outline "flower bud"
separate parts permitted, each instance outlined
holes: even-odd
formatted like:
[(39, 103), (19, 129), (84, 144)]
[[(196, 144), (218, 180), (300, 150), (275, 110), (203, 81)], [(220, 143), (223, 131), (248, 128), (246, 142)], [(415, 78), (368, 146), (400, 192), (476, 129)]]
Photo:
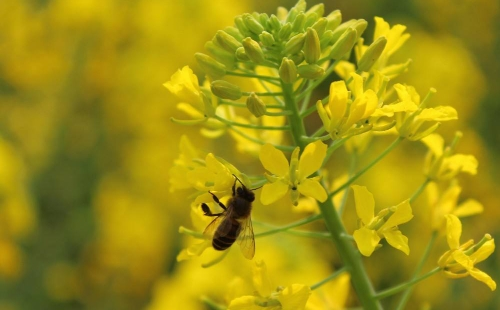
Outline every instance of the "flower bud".
[(284, 57), (280, 66), (279, 71), (280, 78), (286, 83), (290, 84), (295, 82), (297, 77), (297, 69), (295, 63), (290, 59), (286, 57)]
[(366, 29), (368, 25), (368, 23), (367, 21), (363, 19), (359, 19), (354, 22), (353, 26), (356, 30), (357, 32), (357, 36), (356, 41), (360, 38), (363, 33)]
[(317, 79), (323, 76), (325, 72), (325, 70), (321, 67), (315, 64), (311, 64), (307, 65), (302, 65), (297, 67), (297, 71), (299, 75), (300, 76), (304, 78), (311, 79)]
[(305, 60), (310, 64), (317, 63), (315, 62), (319, 60), (321, 54), (320, 43), (320, 41), (315, 29), (311, 28), (308, 28), (305, 36), (304, 49)]
[(317, 14), (315, 13), (307, 13), (306, 16), (304, 23), (304, 29), (308, 29), (307, 28), (312, 26), (318, 19), (319, 18)]
[(306, 13), (311, 14), (309, 13), (314, 13), (319, 17), (323, 16), (324, 12), (324, 5), (322, 2), (311, 7)]
[(223, 30), (234, 38), (239, 42), (242, 40), (243, 40), (244, 37), (238, 29), (238, 28), (237, 28), (233, 26), (229, 27), (225, 27)]
[(333, 31), (329, 30), (326, 30), (322, 36), (321, 35), (320, 42), (320, 48), (323, 49), (328, 46), (331, 42), (333, 37)]
[(358, 70), (363, 71), (369, 71), (376, 62), (380, 57), (387, 43), (387, 39), (384, 36), (380, 37), (369, 46), (358, 62)]
[(270, 33), (266, 31), (263, 31), (259, 36), (260, 41), (261, 41), (264, 46), (269, 47), (273, 46), (275, 44), (275, 40), (273, 35)]
[(196, 59), (201, 68), (205, 73), (214, 78), (219, 78), (223, 77), (226, 73), (226, 71), (225, 66), (211, 57), (205, 54), (201, 53), (196, 53), (195, 56)]
[(250, 59), (246, 53), (244, 47), (239, 47), (236, 51), (235, 53), (237, 60), (245, 62), (250, 61)]
[(281, 30), (282, 26), (282, 25), (277, 16), (273, 14), (269, 19), (267, 23), (268, 27), (272, 30), (279, 32)]
[(305, 59), (304, 53), (302, 51), (298, 53), (293, 55), (289, 55), (289, 57), (288, 58), (294, 62), (297, 65), (301, 64)]
[(233, 67), (234, 69), (235, 61), (235, 57), (233, 53), (230, 53), (211, 41), (207, 41), (205, 45), (205, 47), (209, 52), (215, 59), (216, 60), (226, 66), (226, 70), (227, 69), (231, 70)]
[(278, 39), (282, 41), (288, 40), (288, 39), (292, 32), (292, 26), (290, 23), (286, 23), (280, 30), (278, 34)]
[(258, 35), (263, 32), (262, 31), (266, 30), (264, 28), (255, 17), (248, 13), (243, 15), (243, 21), (249, 30), (251, 32), (257, 35)]
[(299, 13), (292, 23), (292, 32), (300, 32), (303, 30), (305, 19), (305, 14), (303, 13)]
[(223, 48), (229, 52), (234, 53), (238, 47), (241, 47), (241, 43), (237, 41), (234, 37), (222, 30), (218, 30), (215, 37), (217, 43)]
[(291, 38), (285, 45), (283, 52), (286, 55), (295, 54), (302, 50), (302, 48), (304, 44), (305, 38), (305, 34), (303, 33), (299, 33)]
[(334, 31), (341, 23), (342, 19), (342, 16), (340, 10), (334, 10), (336, 11), (332, 11), (327, 17), (326, 15), (327, 23), (326, 29)]
[(322, 17), (323, 18), (318, 19), (311, 27), (316, 30), (317, 33), (320, 38), (322, 37), (325, 32), (327, 24), (328, 23), (326, 18)]
[(332, 42), (336, 42), (348, 28), (353, 27), (353, 26), (356, 21), (357, 20), (352, 19), (350, 20), (345, 22), (337, 26), (333, 31), (333, 33)]
[(354, 28), (350, 27), (345, 30), (345, 31), (341, 36), (335, 43), (332, 48), (330, 53), (330, 57), (333, 59), (339, 59), (342, 57), (351, 50), (356, 42), (357, 32)]
[(240, 16), (235, 17), (234, 21), (236, 26), (242, 35), (246, 36), (250, 36), (251, 34), (250, 30), (248, 28), (245, 24), (243, 20), (243, 18), (240, 14)]
[(248, 97), (246, 103), (248, 109), (254, 116), (259, 117), (265, 114), (266, 110), (266, 106), (264, 102), (254, 93), (252, 92)]
[(270, 17), (265, 13), (261, 13), (260, 15), (259, 13), (258, 19), (259, 23), (265, 28), (265, 26), (266, 26), (268, 22)]
[(243, 39), (242, 43), (246, 54), (251, 61), (257, 64), (263, 63), (265, 61), (265, 57), (263, 52), (258, 42), (255, 41), (249, 37), (248, 37), (244, 39)]
[(211, 83), (211, 90), (213, 94), (220, 98), (225, 99), (236, 100), (242, 97), (242, 93), (240, 88), (238, 86), (228, 82), (224, 80), (216, 80)]

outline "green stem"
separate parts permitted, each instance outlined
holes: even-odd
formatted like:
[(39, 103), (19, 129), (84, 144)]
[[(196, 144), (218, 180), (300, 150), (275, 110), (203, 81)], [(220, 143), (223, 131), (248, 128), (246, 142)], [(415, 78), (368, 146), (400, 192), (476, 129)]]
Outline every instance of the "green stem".
[(429, 277), (435, 274), (441, 270), (441, 267), (437, 267), (425, 274), (417, 278), (415, 278), (407, 282), (401, 284), (389, 289), (383, 291), (377, 294), (376, 294), (375, 298), (379, 299), (383, 299), (390, 296), (398, 293), (406, 289), (408, 289), (415, 285), (416, 283), (420, 282)]
[(292, 112), (292, 114), (288, 116), (288, 124), (289, 124), (294, 142), (295, 145), (300, 147), (303, 150), (305, 146), (302, 142), (301, 139), (302, 136), (306, 135), (305, 127), (303, 122), (299, 115), (299, 110), (296, 101), (295, 102), (296, 97), (294, 95), (293, 86), (294, 85), (282, 82), (282, 86), (283, 96), (285, 103), (286, 109)]
[(213, 310), (224, 310), (228, 308), (224, 306), (217, 303), (208, 297), (206, 296), (201, 296), (201, 301), (206, 305), (208, 309)]
[(393, 141), (389, 147), (388, 147), (378, 156), (370, 163), (355, 174), (345, 183), (338, 188), (329, 195), (329, 198), (333, 197), (333, 196), (350, 185), (357, 179), (377, 163), (395, 148), (400, 142), (404, 140), (404, 138), (400, 137), (397, 138), (397, 139)]
[[(255, 237), (261, 237), (270, 235), (286, 231), (293, 228), (315, 221), (321, 218), (322, 217), (320, 214), (316, 214), (311, 216), (295, 222), (284, 226), (278, 227), (275, 228), (261, 233), (255, 234)], [(269, 227), (270, 225), (265, 224)]]
[[(358, 299), (365, 309), (370, 310), (382, 309), (381, 304), (374, 297), (375, 293), (370, 280), (362, 262), (361, 256), (352, 242), (344, 237), (347, 233), (339, 215), (335, 209), (331, 199), (327, 199), (325, 202), (319, 203), (319, 207), (327, 228), (344, 264), (345, 268), (351, 273), (351, 280), (356, 291)], [(303, 151), (305, 147), (305, 143), (301, 138), (305, 133), (305, 129), (295, 100), (299, 100), (305, 96), (305, 92), (310, 91), (322, 82), (323, 78), (312, 84), (300, 95), (296, 98), (293, 93), (293, 88), (291, 84), (286, 84), (282, 82), (282, 90), (284, 94), (285, 105), (287, 109), (293, 112), (293, 115), (289, 116), (289, 123), (292, 135), (295, 145), (300, 147)], [(327, 71), (332, 72), (334, 66), (332, 66)], [(326, 77), (330, 73), (324, 73)]]
[[(280, 96), (284, 95), (280, 92), (254, 92), (255, 95), (263, 97), (264, 96)], [(241, 93), (245, 96), (247, 96), (251, 95), (252, 92), (243, 92)]]
[(431, 180), (428, 178), (426, 178), (426, 179), (413, 194), (410, 198), (410, 203), (413, 203), (423, 191), (429, 183)]
[(236, 76), (243, 77), (255, 78), (261, 80), (279, 81), (280, 79), (277, 77), (270, 76), (266, 76), (250, 73), (243, 73), (235, 72), (229, 71), (231, 72), (226, 72), (226, 75)]
[(336, 278), (341, 274), (346, 271), (345, 268), (340, 268), (342, 269), (337, 270), (330, 275), (324, 279), (310, 286), (311, 290), (314, 290), (318, 288), (328, 282)]
[[(357, 163), (358, 154), (355, 152), (351, 155), (348, 175), (350, 178), (353, 174), (355, 170)], [(340, 207), (339, 208), (339, 212), (340, 216), (342, 216), (344, 212), (349, 192), (349, 191), (345, 190), (343, 194)]]
[[(437, 233), (438, 232), (434, 231), (433, 232), (422, 257), (421, 258), (414, 272), (410, 281), (410, 282), (415, 280), (416, 278), (417, 280), (418, 275), (421, 271), (426, 261), (437, 238)], [(396, 308), (396, 310), (400, 310), (404, 309), (410, 297), (413, 290), (413, 286), (409, 286), (404, 292)]]
[(239, 127), (255, 129), (262, 130), (290, 130), (289, 126), (267, 126), (261, 125), (247, 124), (230, 121), (218, 116), (216, 114), (214, 118), (229, 126), (235, 126)]
[(366, 310), (378, 309), (382, 309), (381, 304), (374, 298), (375, 294), (371, 281), (363, 265), (361, 256), (353, 244), (353, 242), (344, 237), (347, 233), (339, 215), (335, 209), (333, 204), (332, 199), (328, 199), (324, 202), (319, 204), (320, 209), (323, 215), (326, 226), (331, 233), (332, 239), (341, 257), (343, 264), (350, 273), (351, 277), (351, 280), (360, 302)]

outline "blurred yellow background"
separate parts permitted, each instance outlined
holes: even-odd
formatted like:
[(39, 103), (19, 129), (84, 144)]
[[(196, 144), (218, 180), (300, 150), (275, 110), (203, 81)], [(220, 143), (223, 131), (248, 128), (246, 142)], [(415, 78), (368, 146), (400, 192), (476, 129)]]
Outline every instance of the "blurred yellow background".
[[(187, 239), (177, 233), (179, 225), (190, 226), (190, 203), (185, 192), (169, 192), (169, 170), (178, 154), (180, 133), (187, 133), (199, 149), (226, 155), (236, 164), (248, 161), (233, 150), (227, 150), (228, 140), (206, 141), (197, 128), (177, 126), (168, 120), (179, 113), (175, 109), (176, 101), (162, 85), (179, 68), (187, 64), (196, 69), (193, 56), (220, 29), (233, 24), (233, 16), (252, 11), (275, 13), (277, 5), (291, 7), (295, 1), (165, 0), (126, 1), (122, 0), (1, 0), (0, 8), (0, 309), (205, 309), (198, 296), (206, 295), (222, 301), (234, 275), (244, 277), (250, 264), (231, 252), (226, 263), (202, 270), (199, 261), (176, 263), (176, 257)], [(364, 37), (371, 37), (374, 16), (381, 16), (392, 24), (406, 24), (412, 37), (398, 55), (403, 60), (414, 59), (409, 71), (399, 81), (414, 85), (422, 95), (432, 86), (438, 90), (432, 102), (452, 106), (458, 110), (459, 120), (440, 129), (448, 142), (456, 129), (465, 132), (458, 151), (475, 155), (479, 160), (479, 175), (462, 177), (462, 199), (476, 198), (485, 206), (485, 214), (464, 221), (464, 237), (479, 240), (485, 232), (500, 238), (499, 156), (500, 152), (500, 88), (499, 83), (500, 55), (500, 4), (495, 0), (465, 1), (438, 1), (356, 0), (326, 2), (326, 13), (340, 8), (344, 19), (365, 18), (370, 25)], [(333, 251), (318, 251), (319, 242), (288, 236), (274, 236), (256, 241), (276, 285), (299, 282), (311, 284), (327, 276), (338, 262)], [(418, 143), (407, 143), (363, 178), (380, 205), (387, 205), (408, 197), (419, 184), (425, 147)], [(469, 278), (452, 281), (438, 274), (417, 287), (408, 309), (420, 309), (428, 303), (439, 309), (496, 309), (500, 307), (500, 297), (480, 283)], [(410, 233), (411, 257), (398, 257), (401, 267), (387, 266), (384, 253), (367, 262), (376, 287), (384, 287), (387, 279), (404, 281), (412, 271), (426, 243), (416, 225)], [(305, 215), (283, 215), (283, 210), (256, 210), (256, 216), (275, 224), (288, 222)], [(481, 268), (500, 281), (498, 250)], [(429, 267), (434, 265), (441, 252), (431, 257)], [(373, 146), (376, 154), (383, 148), (383, 144)], [(416, 217), (422, 224), (429, 219)], [(310, 7), (320, 1), (307, 1)], [(256, 232), (263, 228), (254, 223)], [(417, 203), (426, 204), (422, 197)]]

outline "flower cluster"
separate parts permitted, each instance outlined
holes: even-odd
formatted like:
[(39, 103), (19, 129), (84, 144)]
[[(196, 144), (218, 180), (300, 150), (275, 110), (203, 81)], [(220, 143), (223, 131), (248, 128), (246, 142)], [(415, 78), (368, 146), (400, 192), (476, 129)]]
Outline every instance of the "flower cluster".
[[(291, 10), (279, 8), (276, 14), (255, 13), (236, 16), (234, 25), (218, 31), (205, 46), (209, 54), (198, 53), (194, 56), (205, 75), (202, 85), (189, 67), (180, 69), (165, 86), (182, 101), (176, 106), (191, 118), (186, 120), (172, 119), (179, 124), (203, 126), (201, 132), (205, 137), (216, 138), (227, 132), (236, 140), (235, 148), (247, 155), (246, 163), (226, 160), (223, 150), (205, 154), (193, 147), (187, 138), (181, 138), (181, 154), (172, 169), (171, 184), (173, 189), (194, 189), (192, 208), (194, 231), (183, 227), (180, 232), (204, 240), (181, 251), (178, 261), (203, 255), (210, 248), (224, 252), (203, 265), (207, 267), (220, 262), (234, 243), (248, 244), (255, 234), (242, 234), (251, 230), (252, 203), (270, 213), (280, 205), (297, 206), (307, 199), (316, 203), (320, 213), (281, 227), (259, 221), (259, 226), (267, 226), (273, 229), (256, 233), (255, 238), (282, 232), (331, 240), (352, 280), (360, 305), (372, 309), (380, 308), (380, 299), (405, 289), (408, 296), (411, 286), (438, 271), (455, 278), (470, 275), (494, 288), (496, 282), (475, 267), (475, 263), (486, 259), (494, 250), (494, 241), (488, 234), (477, 246), (472, 243), (459, 244), (461, 229), (457, 216), (468, 216), (480, 213), (484, 207), (473, 199), (457, 204), (460, 189), (456, 176), (462, 172), (476, 174), (477, 162), (472, 155), (453, 154), (460, 133), (450, 147), (445, 147), (443, 138), (435, 133), (441, 123), (457, 119), (457, 111), (449, 106), (431, 106), (432, 88), (422, 101), (413, 86), (393, 82), (399, 75), (408, 70), (410, 62), (391, 63), (391, 58), (409, 38), (404, 25), (391, 26), (380, 17), (375, 17), (375, 31), (372, 44), (365, 45), (362, 36), (368, 24), (365, 20), (343, 20), (338, 10), (324, 16), (324, 6), (319, 4), (307, 9), (305, 1), (300, 0)], [(414, 207), (415, 200), (427, 188), (433, 238), (429, 244), (430, 250), (446, 219), (449, 250), (440, 259), (435, 270), (420, 278), (413, 277), (408, 283), (376, 294), (358, 254), (371, 258), (381, 250), (384, 242), (408, 255), (412, 243), (404, 232), (419, 209)], [(366, 186), (353, 184), (402, 142), (422, 141), (430, 150), (426, 159), (422, 185), (409, 198), (391, 202), (388, 206), (375, 213), (375, 198)], [(261, 261), (254, 268), (254, 294), (233, 295), (226, 303), (230, 309), (257, 309), (264, 306), (273, 309), (304, 309), (313, 290), (338, 276), (339, 272), (314, 285), (292, 284), (272, 289)], [(336, 153), (343, 145), (352, 157), (361, 156), (380, 132), (396, 135), (395, 141), (363, 168), (354, 166), (342, 182), (330, 179), (338, 169)], [(350, 188), (353, 193), (358, 226), (351, 231), (352, 223), (343, 222), (343, 213), (349, 202)], [(326, 230), (298, 231), (294, 227), (323, 219)], [(317, 89), (335, 72), (341, 79), (329, 82), (329, 93), (318, 100)], [(261, 164), (260, 171), (248, 164), (248, 157)], [(428, 255), (427, 251), (415, 273), (419, 274)], [(201, 232), (206, 224), (212, 227)], [(257, 256), (266, 256), (257, 249)]]

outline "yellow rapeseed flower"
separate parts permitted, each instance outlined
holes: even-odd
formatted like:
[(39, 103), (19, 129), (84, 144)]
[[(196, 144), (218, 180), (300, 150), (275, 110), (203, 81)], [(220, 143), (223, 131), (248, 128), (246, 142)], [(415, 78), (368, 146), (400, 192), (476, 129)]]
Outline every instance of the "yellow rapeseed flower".
[(378, 246), (381, 239), (385, 238), (390, 245), (408, 255), (409, 253), (408, 238), (402, 234), (397, 225), (410, 221), (413, 216), (411, 208), (408, 199), (399, 204), (399, 205), (381, 210), (376, 216), (374, 215), (375, 205), (373, 195), (368, 191), (366, 187), (354, 185), (352, 187), (355, 199), (356, 211), (361, 221), (361, 227), (353, 232), (353, 236), (360, 252), (365, 256), (370, 256)]
[(270, 144), (265, 144), (262, 148), (259, 157), (265, 169), (273, 174), (272, 175), (266, 174), (269, 182), (263, 186), (261, 197), (261, 201), (265, 206), (278, 200), (290, 192), (293, 203), (296, 205), (300, 194), (312, 197), (323, 203), (327, 198), (327, 192), (319, 182), (319, 177), (307, 178), (321, 168), (323, 161), (326, 156), (327, 146), (322, 141), (317, 141), (307, 145), (304, 150), (299, 159), (299, 146), (292, 153), (290, 164), (283, 153)]
[(488, 233), (484, 236), (480, 243), (475, 245), (472, 239), (463, 244), (459, 244), (462, 231), (462, 225), (457, 216), (450, 214), (446, 215), (447, 227), (447, 240), (450, 250), (444, 253), (439, 259), (438, 264), (444, 271), (447, 276), (451, 278), (461, 278), (470, 275), (474, 278), (486, 284), (492, 291), (496, 289), (496, 283), (489, 275), (475, 267), (475, 265), (489, 257), (493, 252), (495, 248), (494, 240)]

